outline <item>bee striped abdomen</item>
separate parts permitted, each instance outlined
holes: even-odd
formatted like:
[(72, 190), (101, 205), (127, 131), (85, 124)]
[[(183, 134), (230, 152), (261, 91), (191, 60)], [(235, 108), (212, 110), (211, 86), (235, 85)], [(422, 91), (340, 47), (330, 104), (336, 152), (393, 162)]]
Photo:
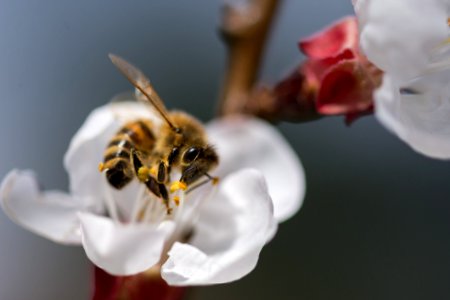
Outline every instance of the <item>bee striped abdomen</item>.
[(134, 175), (134, 171), (131, 162), (131, 152), (133, 148), (143, 153), (149, 153), (154, 148), (155, 138), (151, 129), (153, 124), (147, 120), (138, 120), (125, 124), (112, 139), (108, 145), (104, 153), (104, 158), (103, 169), (106, 170), (106, 176), (109, 183), (117, 189), (121, 189), (133, 179)]

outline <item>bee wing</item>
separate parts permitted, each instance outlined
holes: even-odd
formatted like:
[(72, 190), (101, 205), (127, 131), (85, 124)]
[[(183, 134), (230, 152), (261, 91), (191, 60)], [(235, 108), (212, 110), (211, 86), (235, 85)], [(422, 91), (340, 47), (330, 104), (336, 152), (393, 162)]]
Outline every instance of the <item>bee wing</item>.
[[(119, 104), (123, 102), (136, 101), (145, 105), (145, 110), (148, 110), (152, 112), (151, 115), (153, 121), (158, 122), (154, 124), (160, 124), (160, 121), (165, 121), (161, 116), (158, 111), (154, 106), (149, 104), (147, 97), (140, 92), (136, 87), (134, 90), (131, 90), (114, 95), (110, 102), (112, 104)], [(113, 105), (111, 107), (113, 111), (115, 118), (120, 121), (124, 123), (130, 121), (129, 115), (128, 117), (122, 106), (117, 106)], [(141, 115), (139, 111), (135, 117), (137, 118), (137, 116), (146, 119), (150, 116), (143, 110)]]
[(137, 88), (135, 88), (133, 95), (134, 95), (134, 99), (135, 99), (140, 102), (148, 104), (149, 102), (148, 97), (144, 94)]
[[(114, 97), (109, 101), (114, 103), (117, 102), (121, 102), (133, 100), (137, 101), (142, 103), (149, 104), (149, 100), (148, 99), (139, 89), (135, 88), (134, 90), (125, 91), (115, 95)], [(156, 109), (152, 106), (150, 106), (148, 107), (154, 110)]]
[(109, 57), (113, 63), (119, 70), (135, 87), (137, 89), (136, 94), (138, 100), (144, 100), (151, 103), (153, 106), (161, 115), (170, 126), (175, 130), (176, 128), (169, 119), (167, 111), (161, 99), (144, 73), (130, 63), (119, 57), (113, 54), (109, 54)]
[(136, 94), (132, 91), (126, 91), (115, 95), (110, 101), (111, 102), (121, 102), (133, 100), (137, 100), (141, 101), (142, 100), (138, 99)]

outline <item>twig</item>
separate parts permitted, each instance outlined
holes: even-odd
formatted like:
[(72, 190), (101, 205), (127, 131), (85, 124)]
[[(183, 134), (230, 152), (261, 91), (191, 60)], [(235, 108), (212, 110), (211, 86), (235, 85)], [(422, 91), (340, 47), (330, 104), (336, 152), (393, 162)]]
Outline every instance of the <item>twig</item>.
[(282, 0), (247, 0), (245, 4), (240, 7), (229, 5), (225, 6), (222, 19), (221, 32), (225, 43), (228, 49), (228, 63), (221, 94), (219, 106), (219, 115), (231, 114), (242, 111), (254, 87), (261, 61), (266, 40), (278, 6)]

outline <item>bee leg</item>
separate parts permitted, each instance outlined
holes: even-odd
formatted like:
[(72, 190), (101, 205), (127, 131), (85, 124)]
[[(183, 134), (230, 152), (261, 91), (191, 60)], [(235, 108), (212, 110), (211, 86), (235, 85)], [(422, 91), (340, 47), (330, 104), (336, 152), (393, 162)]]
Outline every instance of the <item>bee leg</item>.
[(130, 153), (130, 160), (132, 164), (136, 177), (142, 182), (146, 182), (150, 176), (150, 172), (148, 167), (144, 166), (140, 158), (139, 157), (138, 152), (137, 150), (133, 148)]
[(159, 184), (160, 193), (166, 207), (167, 214), (171, 214), (172, 210), (169, 205), (169, 199), (168, 192), (165, 185), (163, 184)]
[(149, 176), (147, 182), (146, 180), (145, 184), (149, 191), (150, 191), (159, 198), (163, 200), (165, 207), (166, 205), (167, 214), (170, 214), (172, 209), (169, 206), (169, 198), (167, 190), (165, 185), (157, 182), (157, 180), (151, 176)]
[(186, 195), (187, 194), (200, 187), (205, 184), (209, 182), (212, 182), (213, 185), (216, 185), (219, 181), (219, 177), (215, 177), (211, 176), (207, 173), (205, 173), (205, 176), (208, 178), (191, 187), (186, 191)]
[(169, 180), (169, 167), (164, 161), (160, 161), (158, 168), (157, 179), (159, 183), (167, 183)]
[[(148, 190), (158, 197), (162, 199), (165, 205), (167, 210), (167, 214), (171, 214), (171, 209), (169, 206), (169, 199), (167, 190), (165, 185), (159, 182), (155, 178), (150, 175), (148, 168), (143, 165), (135, 149), (131, 149), (131, 159), (135, 173), (139, 180), (143, 182), (146, 186)], [(158, 175), (159, 177), (159, 172)]]

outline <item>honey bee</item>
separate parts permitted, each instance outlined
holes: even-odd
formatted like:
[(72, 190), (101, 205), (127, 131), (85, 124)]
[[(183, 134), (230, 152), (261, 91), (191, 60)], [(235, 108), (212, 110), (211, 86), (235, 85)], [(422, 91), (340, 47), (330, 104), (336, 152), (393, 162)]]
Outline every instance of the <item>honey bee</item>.
[[(99, 167), (100, 171), (105, 173), (107, 181), (114, 189), (121, 189), (134, 179), (135, 177), (146, 186), (149, 191), (164, 201), (169, 213), (168, 198), (168, 193), (180, 189), (188, 191), (198, 186), (194, 184), (204, 177), (205, 179), (201, 184), (212, 180), (214, 184), (218, 179), (209, 175), (208, 172), (217, 166), (219, 159), (215, 150), (207, 141), (206, 134), (202, 124), (192, 116), (182, 111), (167, 111), (161, 99), (152, 86), (149, 79), (137, 68), (120, 57), (110, 54), (109, 56), (112, 62), (140, 93), (139, 99), (148, 102), (158, 113), (163, 121), (157, 126), (149, 119), (139, 119), (125, 124), (110, 141), (104, 153), (104, 159)], [(178, 180), (170, 184), (172, 170), (177, 170), (181, 174)]]

